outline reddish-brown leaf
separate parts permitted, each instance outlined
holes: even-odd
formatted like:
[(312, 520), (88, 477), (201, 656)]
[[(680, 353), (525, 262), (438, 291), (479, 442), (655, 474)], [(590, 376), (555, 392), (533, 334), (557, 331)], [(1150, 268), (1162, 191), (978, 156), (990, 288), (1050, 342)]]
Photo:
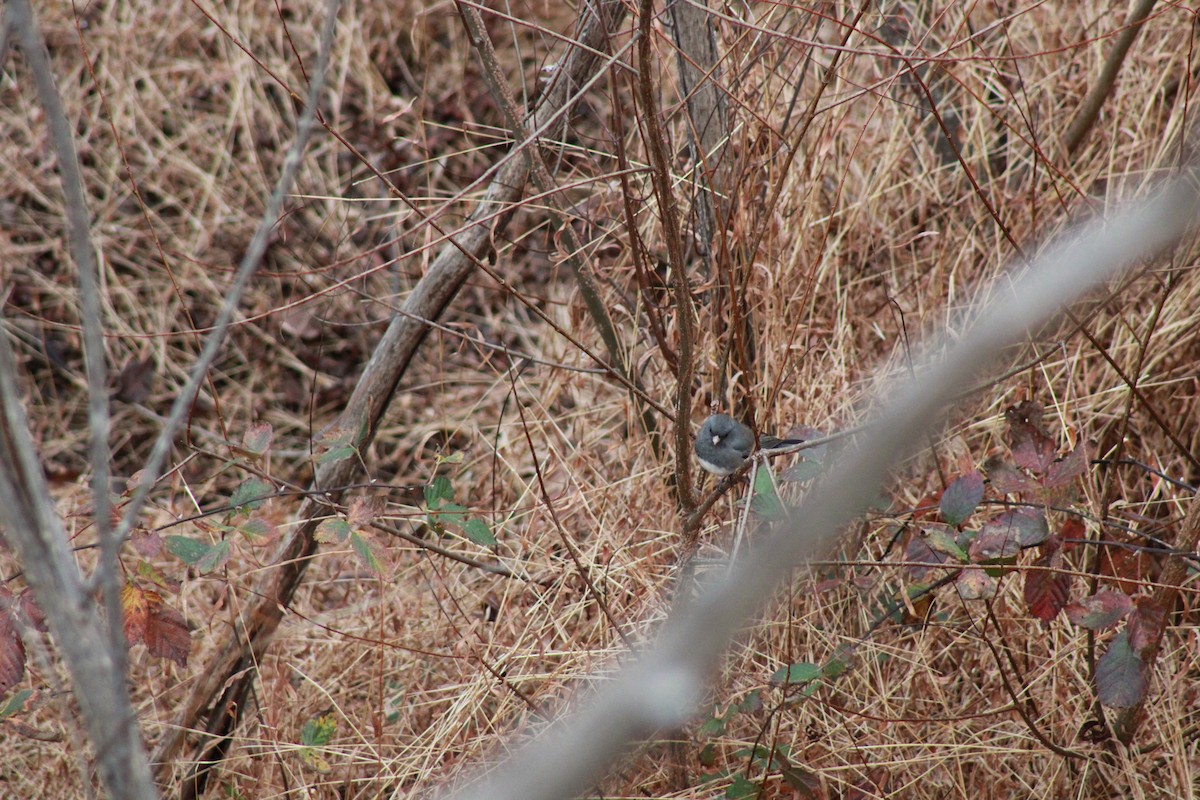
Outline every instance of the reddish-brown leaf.
[(1148, 664), (1156, 645), (1166, 625), (1167, 617), (1166, 610), (1151, 597), (1137, 597), (1135, 610), (1130, 616), (1127, 624), (1130, 646)]
[(359, 530), (367, 527), (386, 510), (386, 498), (381, 495), (375, 495), (370, 497), (356, 497), (350, 503), (347, 513), (347, 520), (350, 526)]
[(130, 541), (136, 551), (145, 558), (155, 558), (161, 554), (163, 547), (162, 537), (157, 533), (149, 531), (143, 529), (131, 534)]
[(993, 457), (984, 462), (983, 467), (986, 472), (994, 490), (1002, 494), (1015, 494), (1035, 492), (1039, 487), (1038, 483), (1016, 468), (999, 457)]
[(998, 586), (997, 580), (986, 573), (981, 567), (966, 567), (959, 574), (955, 582), (955, 587), (960, 597), (965, 600), (987, 599), (995, 596)]
[(127, 584), (122, 591), (122, 605), (124, 613), (124, 631), (129, 644), (144, 643), (151, 654), (172, 660), (185, 667), (191, 644), (190, 635), (183, 617), (176, 611), (165, 604), (158, 592), (143, 589), (132, 584)]
[(10, 614), (7, 613), (0, 615), (0, 696), (19, 683), (24, 678), (25, 648)]
[(247, 429), (243, 435), (242, 448), (249, 453), (258, 456), (263, 455), (269, 448), (273, 439), (273, 429), (270, 423), (260, 421), (253, 424)]
[(1134, 594), (1144, 586), (1154, 566), (1153, 557), (1143, 550), (1131, 550), (1115, 546), (1108, 546), (1101, 549), (1099, 570), (1100, 576), (1113, 578), (1116, 587), (1127, 594)]
[(938, 509), (940, 501), (939, 495), (937, 492), (928, 494), (917, 503), (912, 515), (913, 521), (919, 521), (931, 518)]
[(923, 537), (915, 535), (910, 538), (905, 550), (904, 560), (911, 565), (904, 569), (914, 580), (922, 581), (932, 572), (931, 568), (916, 566), (910, 564), (928, 564), (935, 566), (945, 563), (948, 559), (948, 555), (933, 550)]
[(887, 796), (886, 788), (890, 778), (890, 772), (886, 767), (880, 766), (871, 770), (865, 778), (855, 783), (846, 793), (845, 800), (868, 800)]
[(163, 604), (151, 615), (145, 636), (145, 643), (150, 653), (158, 657), (170, 659), (181, 667), (186, 666), (191, 644), (190, 633), (183, 617), (177, 610)]
[(0, 584), (0, 696), (22, 681), (24, 676), (25, 648), (13, 619), (13, 613), (17, 600), (10, 590)]
[(1059, 532), (1058, 537), (1062, 539), (1064, 543), (1064, 550), (1069, 551), (1078, 544), (1078, 540), (1083, 539), (1086, 533), (1086, 528), (1082, 520), (1075, 516), (1068, 516), (1063, 523)]
[(1048, 535), (1048, 527), (1044, 516), (1041, 511), (1025, 508), (1005, 512), (987, 521), (978, 534), (971, 542), (970, 551), (972, 558), (978, 561), (1008, 558), (1014, 556), (1024, 547), (1032, 546), (1044, 542)]
[(1042, 547), (1043, 555), (1035, 562), (1035, 566), (1045, 568), (1031, 571), (1026, 574), (1023, 590), (1024, 599), (1031, 615), (1041, 621), (1044, 627), (1048, 628), (1051, 622), (1065, 606), (1069, 597), (1071, 577), (1064, 573), (1052, 571), (1061, 567), (1063, 561), (1062, 554), (1062, 542), (1055, 536), (1051, 536)]
[(126, 584), (122, 590), (121, 602), (123, 614), (123, 628), (127, 642), (132, 645), (143, 641), (149, 612), (149, 601), (147, 595), (152, 594), (132, 584)]
[(141, 403), (149, 397), (152, 386), (154, 362), (153, 356), (147, 355), (142, 358), (132, 357), (127, 361), (117, 377), (114, 395), (117, 399), (130, 403)]
[(45, 621), (45, 615), (38, 605), (31, 589), (26, 587), (21, 593), (18, 600), (21, 612), (23, 613), (26, 621), (38, 631), (44, 633), (48, 631), (48, 627)]
[(1117, 624), (1133, 610), (1133, 601), (1126, 594), (1112, 590), (1102, 590), (1067, 606), (1065, 612), (1068, 618), (1073, 624), (1095, 631), (1103, 630)]
[(1042, 483), (1049, 489), (1054, 489), (1064, 487), (1085, 473), (1088, 465), (1087, 451), (1084, 442), (1080, 439), (1073, 450), (1062, 458), (1049, 465)]
[(1024, 401), (1005, 410), (1005, 417), (1009, 427), (1009, 443), (1015, 464), (1038, 475), (1044, 473), (1057, 456), (1057, 446), (1055, 441), (1047, 432), (1042, 422), (1043, 407), (1035, 401)]

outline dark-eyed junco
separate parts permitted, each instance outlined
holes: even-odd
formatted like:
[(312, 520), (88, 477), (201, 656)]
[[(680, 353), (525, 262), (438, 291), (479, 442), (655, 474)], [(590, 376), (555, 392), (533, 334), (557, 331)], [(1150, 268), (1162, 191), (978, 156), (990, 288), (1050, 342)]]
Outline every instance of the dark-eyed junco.
[[(726, 476), (736, 471), (755, 449), (755, 438), (752, 430), (726, 414), (718, 413), (707, 418), (700, 429), (695, 442), (696, 455), (702, 467), (709, 472), (719, 476)], [(760, 446), (765, 451), (803, 443), (804, 439), (782, 439), (764, 434), (760, 436)]]

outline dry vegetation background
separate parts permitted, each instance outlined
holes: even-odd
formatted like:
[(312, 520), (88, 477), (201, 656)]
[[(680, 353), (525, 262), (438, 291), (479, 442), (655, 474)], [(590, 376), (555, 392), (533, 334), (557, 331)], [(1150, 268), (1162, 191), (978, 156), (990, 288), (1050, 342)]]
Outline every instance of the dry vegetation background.
[[(499, 756), (630, 653), (628, 643), (647, 643), (670, 607), (680, 546), (672, 454), (654, 449), (628, 393), (529, 305), (596, 352), (604, 351), (562, 258), (562, 224), (573, 225), (647, 394), (672, 408), (675, 380), (648, 326), (652, 307), (675, 342), (677, 320), (629, 69), (615, 69), (591, 90), (555, 163), (570, 219), (528, 201), (493, 245), (505, 287), (476, 272), (430, 334), (363, 460), (395, 527), (426, 537), (420, 487), (440, 473), (500, 540), (494, 554), (452, 531), (440, 545), (544, 582), (533, 584), (464, 565), (379, 533), (385, 576), (368, 571), (346, 546), (323, 545), (267, 653), (242, 723), (209, 796), (414, 797)], [(870, 2), (843, 51), (836, 49), (860, 3), (814, 2), (721, 5), (721, 78), (731, 118), (729, 218), (720, 226), (711, 270), (693, 253), (690, 279), (697, 310), (695, 426), (717, 405), (779, 430), (801, 422), (831, 432), (861, 423), (878, 373), (902, 372), (923, 333), (951, 325), (979, 288), (1073, 217), (1103, 213), (1176, 164), (1197, 76), (1194, 10), (1160, 2), (1141, 31), (1094, 129), (1073, 154), (1061, 136), (1097, 76), (1127, 13), (1124, 2)], [(683, 748), (650, 743), (595, 787), (604, 797), (718, 796), (741, 772), (768, 797), (802, 793), (746, 757), (745, 747), (785, 745), (828, 797), (1186, 797), (1197, 793), (1197, 626), (1188, 594), (1151, 679), (1151, 710), (1130, 750), (1088, 740), (1095, 714), (1086, 632), (1059, 619), (1046, 630), (1028, 616), (1016, 580), (1006, 582), (990, 610), (943, 591), (923, 624), (884, 624), (859, 643), (853, 670), (805, 699), (768, 683), (782, 665), (822, 661), (867, 633), (907, 578), (889, 538), (949, 478), (1002, 451), (1002, 409), (1027, 396), (1042, 402), (1064, 447), (1083, 437), (1097, 459), (1111, 456), (1130, 407), (1123, 455), (1191, 485), (1200, 480), (1196, 252), (1182, 247), (1076, 309), (1091, 338), (1067, 321), (1032, 334), (1003, 366), (1034, 364), (972, 394), (887, 488), (888, 509), (854, 527), (838, 562), (800, 573), (726, 657), (711, 686), (710, 717), (759, 689), (763, 706), (734, 714), (720, 734), (693, 726), (679, 734)], [(450, 228), (470, 211), (483, 174), (509, 149), (505, 125), (452, 3), (352, 0), (341, 10), (323, 114), (331, 131), (318, 130), (265, 258), (143, 520), (163, 534), (219, 538), (212, 516), (247, 474), (229, 448), (256, 421), (274, 428), (268, 472), (281, 490), (309, 485), (319, 432), (335, 419), (390, 317), (441, 246), (425, 215)], [(47, 4), (38, 11), (82, 160), (103, 278), (117, 492), (143, 462), (253, 232), (293, 134), (325, 7), (317, 1), (170, 3), (130, 1)], [(76, 291), (56, 164), (22, 54), (9, 49), (0, 81), (0, 276), (5, 332), (19, 352), (29, 415), (62, 511), (80, 547), (89, 545), (86, 404)], [(179, 590), (166, 596), (194, 628), (187, 667), (132, 650), (132, 682), (138, 718), (150, 747), (176, 724), (189, 687), (247, 605), (273, 548), (238, 542), (225, 568), (202, 576), (163, 552), (148, 561)], [(26, 683), (40, 698), (0, 746), (0, 795), (81, 798), (92, 784), (65, 679), (48, 638), (34, 648)], [(520, 103), (532, 102), (539, 71), (558, 57), (581, 9), (567, 3), (491, 3), (484, 17)], [(1172, 542), (1190, 490), (1129, 465), (1089, 471), (1075, 505), (1096, 518), (1107, 481), (1114, 519)], [(690, 169), (671, 40), (656, 27), (656, 64), (621, 62), (653, 72), (678, 176)], [(722, 500), (708, 517), (702, 557), (729, 553), (735, 508)], [(337, 724), (318, 771), (300, 753), (301, 727), (324, 714)], [(1044, 747), (1013, 708), (1005, 683), (1017, 686), (1043, 736), (1088, 758), (1065, 757)], [(273, 499), (262, 514), (285, 531), (299, 500)], [(613, 617), (602, 614), (567, 554), (573, 546)], [(963, 153), (955, 160), (928, 108), (931, 96)], [(480, 337), (541, 359), (531, 364), (472, 343)], [(173, 765), (171, 794), (195, 757), (194, 741)], [(635, 241), (645, 245), (652, 274), (638, 281)], [(0, 573), (16, 591), (18, 565), (0, 554)], [(1152, 582), (1163, 559), (1144, 556), (1142, 580)], [(612, 48), (627, 46), (637, 19), (631, 14)], [(674, 185), (688, 225), (691, 186)], [(385, 174), (407, 201), (395, 198), (367, 165)], [(827, 89), (821, 81), (835, 51), (841, 59)], [(623, 195), (617, 152), (631, 165)], [(797, 124), (820, 91), (811, 126)], [(1117, 370), (1140, 384), (1138, 403)], [(1088, 590), (1081, 570), (1071, 596)]]

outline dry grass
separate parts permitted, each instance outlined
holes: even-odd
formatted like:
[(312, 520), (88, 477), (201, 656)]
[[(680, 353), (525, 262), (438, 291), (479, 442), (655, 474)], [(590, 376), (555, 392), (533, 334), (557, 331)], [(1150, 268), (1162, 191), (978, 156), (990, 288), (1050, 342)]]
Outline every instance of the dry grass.
[[(1101, 213), (1174, 164), (1196, 79), (1192, 12), (1164, 4), (1141, 33), (1094, 133), (1070, 159), (1056, 141), (1099, 69), (1120, 16), (1107, 2), (1041, 3), (907, 3), (912, 42), (949, 59), (933, 71), (943, 113), (957, 112), (965, 166), (940, 160), (923, 99), (878, 37), (880, 17), (867, 15), (803, 140), (794, 127), (831, 53), (802, 45), (840, 40), (846, 3), (725, 8), (757, 26), (726, 24), (724, 78), (733, 112), (734, 203), (718, 277), (738, 290), (754, 341), (752, 359), (734, 352), (731, 391), (713, 397), (731, 313), (722, 293), (700, 291), (696, 422), (710, 405), (752, 407), (767, 428), (802, 422), (831, 431), (860, 421), (879, 371), (901, 371), (922, 333), (952, 325), (980, 287), (1076, 214)], [(433, 331), (365, 459), (375, 481), (423, 485), (438, 471), (452, 477), (459, 499), (495, 525), (502, 563), (552, 582), (531, 586), (388, 542), (388, 578), (366, 572), (346, 549), (324, 547), (261, 666), (261, 680), (213, 796), (403, 797), (427, 792), (473, 765), (491, 763), (629, 652), (568, 561), (563, 539), (576, 548), (626, 637), (645, 642), (668, 611), (678, 545), (671, 459), (654, 454), (623, 388), (591, 373), (538, 365), (510, 371), (506, 358)], [(1196, 614), (1181, 614), (1156, 665), (1150, 714), (1132, 750), (1112, 752), (1080, 737), (1092, 713), (1085, 633), (1059, 620), (1046, 632), (1026, 614), (1017, 580), (1007, 580), (989, 621), (982, 606), (942, 594), (927, 625), (884, 625), (858, 646), (854, 670), (808, 699), (786, 698), (767, 679), (783, 664), (823, 660), (869, 631), (883, 598), (907, 580), (886, 549), (893, 517), (877, 517), (854, 532), (862, 547), (794, 582), (727, 657), (711, 692), (715, 709), (760, 690), (763, 708), (736, 715), (718, 738), (687, 730), (689, 758), (711, 740), (716, 765), (690, 760), (691, 785), (675, 785), (665, 747), (653, 744), (602, 782), (605, 796), (707, 796), (700, 774), (744, 769), (750, 744), (782, 745), (836, 797), (884, 767), (889, 791), (903, 797), (1192, 797), (1198, 792)], [(113, 402), (115, 471), (126, 478), (139, 468), (254, 228), (291, 136), (320, 21), (320, 2), (194, 5), (124, 2), (40, 10), (65, 103), (77, 129), (105, 283), (105, 320), (112, 371), (148, 358), (150, 378), (131, 381)], [(311, 474), (310, 442), (339, 410), (395, 305), (422, 274), (437, 236), (328, 134), (314, 140), (288, 212), (176, 451), (146, 524), (163, 525), (221, 505), (244, 472), (226, 469), (231, 442), (257, 419), (275, 428), (271, 475), (303, 487)], [(469, 210), (470, 186), (504, 152), (503, 120), (487, 93), (453, 7), (357, 0), (343, 10), (331, 71), (327, 122), (392, 179), (416, 208), (450, 226)], [(86, 406), (77, 312), (59, 182), (29, 79), (18, 53), (1, 83), (0, 277), (8, 334), (23, 355), (30, 416), (63, 510), (86, 545)], [(1011, 363), (1040, 362), (963, 402), (928, 451), (898, 471), (888, 491), (898, 517), (940, 488), (935, 462), (950, 475), (981, 462), (1001, 445), (1003, 408), (1025, 395), (1046, 403), (1052, 428), (1111, 452), (1130, 392), (1096, 347), (1067, 322), (1033, 334)], [(1196, 251), (1179, 250), (1078, 311), (1089, 329), (1191, 453), (1199, 453), (1200, 284), (1190, 268)], [(675, 387), (635, 304), (669, 299), (638, 296), (615, 171), (612, 113), (635, 132), (630, 87), (619, 78), (620, 112), (606, 89), (583, 118), (559, 179), (589, 215), (610, 307), (652, 395), (668, 405)], [(271, 548), (240, 547), (225, 572), (199, 577), (164, 555), (153, 563), (182, 586), (172, 600), (196, 629), (186, 670), (133, 650), (138, 717), (151, 743), (175, 720), (190, 683), (245, 606)], [(48, 701), (21, 721), (64, 742), (8, 735), (0, 755), (3, 795), (84, 797), (79, 732), (51, 646), (36, 647), (27, 684)], [(599, 351), (545, 213), (528, 207), (498, 245), (498, 267), (513, 288)], [(581, 353), (483, 275), (464, 289), (442, 322), (556, 363), (593, 367)], [(527, 89), (574, 18), (565, 4), (529, 3), (502, 7), (522, 24), (487, 18), (511, 81)], [(1117, 470), (1114, 515), (1171, 542), (1187, 493), (1141, 470)], [(1140, 406), (1134, 406), (1124, 455), (1195, 485), (1200, 475)], [(325, 713), (337, 720), (325, 775), (305, 766), (298, 751), (303, 723)], [(1011, 708), (1005, 681), (1024, 690), (1042, 734), (1093, 759), (1066, 759), (1045, 749)], [(649, 181), (636, 175), (638, 225), (654, 256), (663, 256)], [(662, 99), (678, 149), (685, 137), (665, 41)], [(413, 527), (423, 518), (411, 492), (387, 493), (396, 525)], [(729, 505), (717, 504), (706, 539), (720, 553), (730, 545)], [(1079, 505), (1097, 513), (1106, 470), (1092, 470)], [(285, 526), (298, 504), (275, 499), (266, 513)], [(634, 166), (646, 163), (640, 141), (625, 142)], [(767, 797), (787, 793), (777, 776), (763, 780)], [(488, 554), (460, 539), (446, 543), (477, 558)], [(457, 452), (463, 463), (438, 467), (435, 456)], [(163, 533), (203, 534), (190, 522)]]

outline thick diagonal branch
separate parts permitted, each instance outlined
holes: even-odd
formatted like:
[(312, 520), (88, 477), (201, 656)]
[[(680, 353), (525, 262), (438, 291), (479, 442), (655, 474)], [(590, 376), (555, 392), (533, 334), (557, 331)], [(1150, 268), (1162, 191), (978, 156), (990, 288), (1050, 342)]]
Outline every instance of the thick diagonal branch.
[[(355, 446), (360, 452), (369, 445), (398, 385), (429, 330), (423, 319), (437, 320), (490, 247), (494, 234), (503, 229), (523, 193), (529, 174), (528, 160), (512, 151), (488, 187), (487, 192), (459, 232), (455, 233), (392, 321), (372, 355), (337, 425), (355, 432)], [(201, 768), (190, 779), (185, 795), (202, 788), (213, 759), (220, 756), (243, 711), (239, 702), (254, 675), (254, 668), (265, 651), (316, 550), (315, 529), (338, 494), (334, 491), (327, 500), (306, 502), (299, 515), (301, 521), (273, 557), (274, 568), (267, 570), (255, 590), (256, 602), (222, 644), (218, 654), (203, 675), (198, 676), (176, 724), (171, 727), (154, 753), (157, 775), (164, 780), (188, 730), (193, 728), (204, 710), (209, 709)], [(584, 84), (597, 68), (606, 44), (627, 10), (618, 0), (606, 0), (588, 9), (579, 37), (535, 117), (535, 130), (566, 113), (577, 98), (575, 88)], [(317, 489), (347, 485), (360, 470), (357, 456), (322, 464), (314, 480)]]

